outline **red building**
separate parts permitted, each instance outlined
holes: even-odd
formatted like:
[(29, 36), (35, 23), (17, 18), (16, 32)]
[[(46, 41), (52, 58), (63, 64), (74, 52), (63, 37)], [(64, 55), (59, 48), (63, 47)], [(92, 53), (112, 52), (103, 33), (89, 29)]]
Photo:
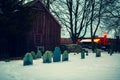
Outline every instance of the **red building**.
[[(32, 27), (33, 28), (29, 30), (31, 31), (26, 32), (22, 37), (20, 35), (16, 35), (15, 37), (8, 38), (11, 40), (7, 40), (7, 38), (5, 38), (10, 36), (5, 36), (4, 38), (3, 36), (3, 40), (0, 36), (0, 45), (1, 43), (0, 52), (0, 59), (2, 58), (15, 57), (19, 57), (24, 56), (26, 52), (29, 52), (33, 50), (35, 51), (36, 50), (39, 48), (41, 48), (43, 51), (48, 50), (53, 50), (54, 48), (55, 47), (60, 45), (60, 38), (61, 30), (61, 26), (58, 22), (50, 12), (41, 1), (42, 0), (35, 0), (30, 2), (24, 5), (28, 8), (29, 8), (30, 12), (28, 10), (28, 13), (30, 13), (30, 19), (32, 19), (31, 21)], [(22, 19), (24, 19), (23, 17)], [(31, 28), (31, 26), (29, 27)], [(4, 34), (2, 35), (4, 36)], [(21, 39), (22, 38), (24, 39)]]
[(32, 41), (34, 47), (38, 48), (42, 48), (44, 50), (53, 50), (55, 46), (59, 46), (60, 42), (61, 26), (58, 22), (50, 12), (41, 1), (42, 0), (35, 0), (29, 3), (29, 7), (33, 10), (30, 11), (33, 12), (33, 21), (32, 25), (33, 23), (33, 28), (31, 32), (29, 33), (28, 42), (29, 44), (29, 40)]
[(61, 44), (72, 44), (72, 40), (69, 38), (61, 38), (60, 43)]

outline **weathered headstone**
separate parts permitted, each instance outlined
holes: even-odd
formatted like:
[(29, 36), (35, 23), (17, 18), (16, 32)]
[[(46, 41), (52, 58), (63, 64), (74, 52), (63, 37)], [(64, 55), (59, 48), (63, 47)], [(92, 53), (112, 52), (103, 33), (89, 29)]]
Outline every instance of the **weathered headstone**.
[(101, 51), (97, 49), (96, 50), (96, 57), (101, 57)]
[(43, 63), (51, 63), (52, 61), (52, 52), (50, 51), (46, 51), (43, 56)]
[(55, 47), (55, 49), (53, 55), (53, 62), (57, 62), (61, 61), (61, 51), (59, 47)]
[(85, 59), (85, 51), (83, 49), (81, 52), (81, 59)]
[(62, 61), (68, 61), (69, 57), (68, 55), (69, 55), (67, 51), (64, 51), (62, 55)]
[(23, 64), (24, 66), (28, 65), (32, 65), (33, 63), (33, 58), (31, 54), (32, 53), (26, 53), (23, 59)]
[(38, 49), (36, 56), (36, 58), (41, 58), (42, 56), (42, 52), (39, 50)]
[(36, 55), (34, 51), (31, 51), (31, 56), (32, 54), (33, 59), (36, 59)]

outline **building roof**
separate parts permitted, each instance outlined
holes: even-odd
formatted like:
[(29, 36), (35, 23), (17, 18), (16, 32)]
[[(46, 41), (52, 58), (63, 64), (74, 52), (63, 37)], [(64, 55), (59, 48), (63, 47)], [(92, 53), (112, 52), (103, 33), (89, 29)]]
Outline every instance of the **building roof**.
[(45, 13), (46, 12), (54, 19), (57, 24), (61, 27), (60, 23), (56, 20), (56, 19), (46, 7), (42, 2), (41, 0), (33, 0), (35, 1), (31, 1), (24, 5), (31, 7), (35, 5), (34, 4), (38, 3), (39, 2), (41, 6), (45, 9)]

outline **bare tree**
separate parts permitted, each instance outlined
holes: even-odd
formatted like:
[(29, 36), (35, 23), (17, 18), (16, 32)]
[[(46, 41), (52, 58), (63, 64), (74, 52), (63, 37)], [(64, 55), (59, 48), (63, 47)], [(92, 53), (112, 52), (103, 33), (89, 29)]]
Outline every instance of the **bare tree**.
[(68, 31), (73, 42), (74, 43), (76, 43), (77, 39), (80, 38), (82, 39), (85, 35), (87, 31), (87, 29), (90, 25), (90, 30), (92, 41), (93, 43), (93, 40), (99, 27), (101, 20), (102, 8), (102, 4), (103, 0), (73, 0), (75, 1), (71, 0), (58, 0), (60, 1), (55, 1), (55, 2), (51, 7), (51, 9), (54, 14), (61, 23), (67, 30)]
[(50, 4), (51, 6), (53, 2), (57, 0), (43, 0), (42, 2), (45, 4), (48, 9), (49, 11), (50, 9)]
[(119, 3), (120, 5), (120, 0), (114, 0), (110, 1), (112, 0), (106, 0), (108, 1), (104, 1), (104, 5), (102, 6), (104, 6), (104, 10), (103, 19), (102, 20), (105, 26), (105, 30), (109, 32), (108, 33), (112, 31), (114, 31), (114, 36), (113, 34), (114, 37), (119, 36), (120, 36), (120, 7)]
[(90, 11), (88, 0), (83, 1), (81, 0), (73, 0), (75, 1), (71, 0), (60, 0), (57, 2), (56, 0), (56, 2), (52, 7), (52, 11), (55, 15), (57, 18), (61, 23), (67, 30), (68, 31), (73, 42), (73, 43), (77, 43), (76, 42), (78, 38), (83, 38), (85, 35), (86, 34), (88, 25), (89, 25), (90, 19), (89, 15)]
[[(92, 0), (90, 1), (91, 7), (91, 14), (90, 18), (91, 16), (90, 21), (90, 30), (92, 42), (92, 50), (94, 51), (95, 46), (94, 41), (95, 36), (101, 21), (101, 16), (102, 4), (103, 0), (95, 1), (97, 0)], [(97, 24), (94, 26), (93, 25), (95, 23)], [(93, 26), (94, 27), (94, 31), (93, 28)]]

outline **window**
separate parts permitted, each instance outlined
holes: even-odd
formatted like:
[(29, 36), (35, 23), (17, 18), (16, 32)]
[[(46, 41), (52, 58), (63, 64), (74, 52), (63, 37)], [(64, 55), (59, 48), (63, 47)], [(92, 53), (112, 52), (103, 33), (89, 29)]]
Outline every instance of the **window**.
[(36, 46), (38, 46), (42, 45), (42, 35), (38, 34), (40, 35), (35, 35), (35, 42)]

